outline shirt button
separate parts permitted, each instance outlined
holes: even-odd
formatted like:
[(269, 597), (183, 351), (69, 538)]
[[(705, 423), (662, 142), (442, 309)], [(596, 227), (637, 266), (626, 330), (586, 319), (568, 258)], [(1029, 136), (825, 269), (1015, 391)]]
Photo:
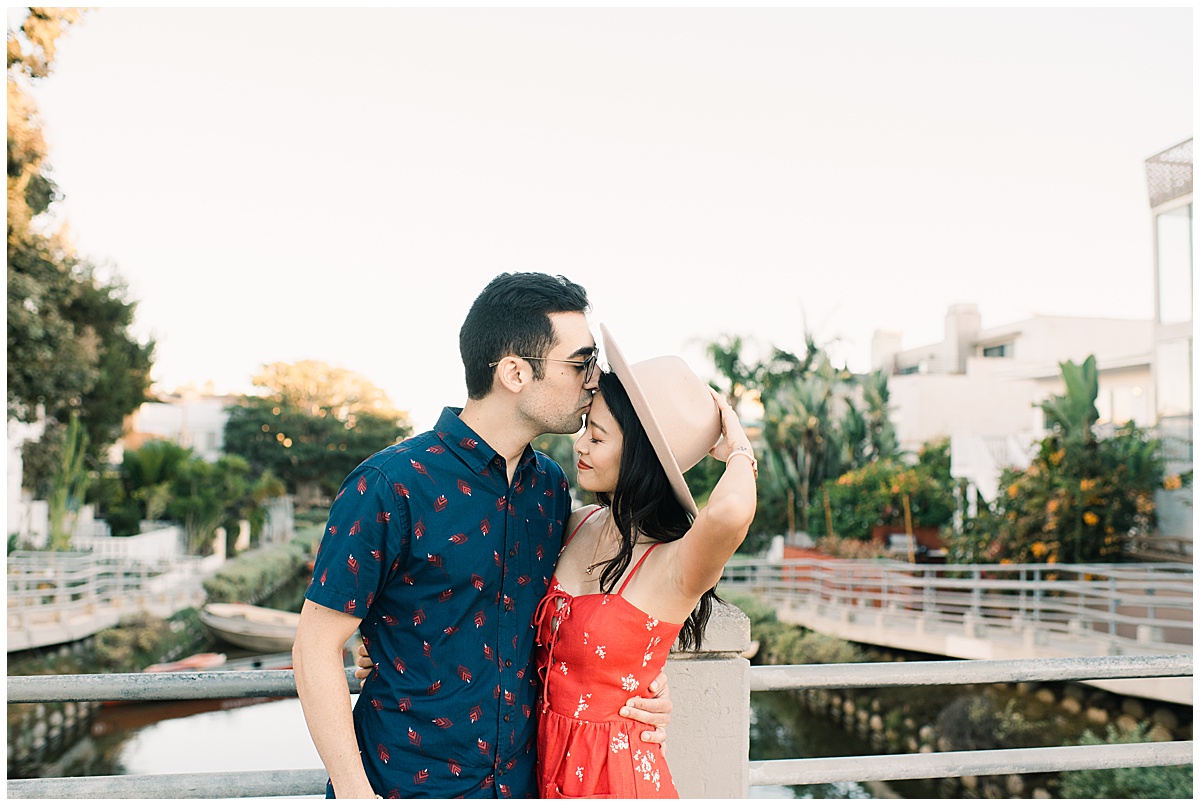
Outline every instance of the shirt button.
[(512, 611), (513, 609), (513, 605), (511, 604), (506, 604), (505, 606), (505, 610), (508, 611)]
[(505, 722), (510, 722), (511, 720), (511, 716), (506, 714), (503, 718)]
[(505, 662), (505, 666), (507, 667), (511, 667), (512, 665), (512, 661), (510, 660), (506, 660)]
[(513, 549), (509, 551), (508, 556), (511, 557), (515, 557), (516, 553), (516, 549)]

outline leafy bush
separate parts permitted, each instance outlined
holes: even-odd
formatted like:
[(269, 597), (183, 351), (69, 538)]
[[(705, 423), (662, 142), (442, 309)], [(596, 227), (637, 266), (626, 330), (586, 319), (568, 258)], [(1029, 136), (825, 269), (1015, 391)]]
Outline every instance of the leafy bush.
[(795, 632), (800, 633), (798, 638), (789, 642), (786, 655), (781, 650), (781, 663), (800, 664), (858, 663), (867, 661), (866, 653), (858, 646), (842, 639), (807, 631), (802, 632), (797, 628)]
[[(1065, 772), (1060, 776), (1060, 793), (1061, 798), (1191, 799), (1193, 795), (1193, 765), (1180, 766), (1080, 770)], [(1107, 726), (1107, 740), (1102, 740), (1090, 731), (1085, 732), (1080, 745), (1093, 745), (1148, 742), (1148, 725), (1143, 723), (1125, 732), (1112, 725)]]
[(777, 617), (774, 608), (754, 596), (742, 593), (727, 593), (723, 591), (718, 591), (722, 598), (729, 604), (741, 610), (750, 619), (752, 632), (755, 627), (768, 622), (777, 622)]
[(851, 538), (843, 538), (835, 536), (827, 536), (817, 539), (816, 544), (817, 550), (832, 557), (840, 559), (871, 559), (888, 556), (881, 543)]
[(1129, 422), (1104, 439), (1095, 432), (1098, 380), (1093, 356), (1080, 365), (1069, 362), (1060, 363), (1067, 394), (1050, 398), (1041, 406), (1053, 431), (1038, 446), (1037, 454), (1026, 470), (1006, 470), (1002, 475), (996, 501), (958, 535), (951, 537), (948, 547), (951, 561), (962, 563), (1074, 563), (1117, 560), (1125, 540), (1150, 532), (1155, 526), (1155, 490), (1172, 489), (1191, 484), (1191, 475), (1163, 478), (1164, 466), (1159, 443)]
[(1001, 477), (1001, 489), (991, 510), (984, 510), (963, 534), (950, 539), (949, 550), (953, 561), (967, 563), (1073, 563), (1117, 560), (1126, 539), (1150, 532), (1155, 524), (1155, 489), (1182, 483), (1176, 476), (1164, 481), (1158, 442), (1130, 424), (1105, 439), (1079, 438), (1056, 433), (1043, 439), (1030, 466), (1025, 471), (1005, 470)]
[(938, 714), (935, 724), (936, 733), (948, 744), (950, 749), (964, 751), (1019, 747), (1037, 744), (1039, 738), (1044, 738), (1048, 728), (1044, 723), (1026, 720), (1016, 709), (1017, 703), (1011, 699), (1002, 707), (998, 704), (995, 696), (989, 691), (962, 696), (954, 700)]
[(305, 546), (294, 542), (261, 548), (247, 552), (223, 566), (203, 583), (208, 602), (231, 602), (254, 603), (264, 595), (298, 574), (306, 559)]
[[(940, 528), (950, 523), (955, 511), (953, 483), (949, 470), (949, 441), (943, 440), (923, 447), (916, 465), (910, 466), (894, 459), (882, 459), (846, 473), (826, 485), (834, 534), (867, 541), (874, 526), (905, 523), (904, 498), (908, 497), (913, 526)], [(819, 495), (810, 510), (810, 529), (813, 534), (824, 535), (826, 530), (823, 495)]]
[(173, 650), (178, 651), (181, 644), (186, 649), (192, 647), (195, 642), (187, 637), (186, 633), (201, 635), (197, 610), (188, 608), (169, 621), (142, 612), (122, 620), (119, 625), (101, 631), (95, 635), (92, 653), (94, 664), (88, 671), (95, 673), (120, 673), (138, 671), (168, 656)]

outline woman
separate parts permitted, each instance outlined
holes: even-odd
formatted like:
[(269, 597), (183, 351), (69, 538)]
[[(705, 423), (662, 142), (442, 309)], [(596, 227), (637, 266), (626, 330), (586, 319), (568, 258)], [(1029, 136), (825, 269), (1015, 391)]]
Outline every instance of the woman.
[[(629, 365), (607, 329), (600, 325), (612, 371), (602, 374), (583, 433), (576, 441), (578, 486), (595, 494), (600, 505), (581, 508), (572, 514), (551, 585), (537, 612), (538, 666), (543, 688), (538, 731), (540, 796), (545, 797), (678, 797), (660, 746), (642, 741), (638, 724), (618, 714), (631, 695), (649, 696), (649, 683), (660, 673), (677, 638), (682, 649), (699, 648), (723, 566), (743, 540), (754, 515), (756, 464), (748, 439), (733, 410), (677, 357), (666, 356)], [(703, 509), (697, 509), (682, 475), (709, 453), (727, 466)]]

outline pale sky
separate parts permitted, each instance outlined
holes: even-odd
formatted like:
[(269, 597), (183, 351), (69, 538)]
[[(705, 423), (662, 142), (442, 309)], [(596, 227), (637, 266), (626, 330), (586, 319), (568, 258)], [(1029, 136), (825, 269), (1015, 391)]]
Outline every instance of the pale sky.
[(1145, 159), (1192, 136), (1192, 9), (957, 9), (683, 8), (633, 9), (99, 9), (61, 41), (56, 72), (36, 89), (56, 178), (67, 199), (57, 207), (81, 253), (123, 276), (138, 304), (138, 332), (158, 339), (154, 377), (164, 389), (212, 380), (219, 391), (245, 390), (262, 363), (318, 359), (360, 372), (385, 390), (421, 430), (465, 397), (456, 333), (473, 298), (497, 272), (532, 270), (563, 274), (590, 290), (594, 334), (607, 323), (631, 360), (678, 352), (708, 377), (700, 344), (725, 332), (799, 351), (804, 320), (855, 371), (866, 371), (875, 329), (902, 330), (905, 348), (940, 340), (948, 305), (976, 302), (986, 329), (1040, 314), (1149, 319), (1154, 297)]

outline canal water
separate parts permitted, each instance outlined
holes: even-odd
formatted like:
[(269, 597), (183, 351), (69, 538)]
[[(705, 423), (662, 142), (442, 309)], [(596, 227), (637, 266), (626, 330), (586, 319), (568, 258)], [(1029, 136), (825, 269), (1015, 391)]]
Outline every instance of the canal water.
[[(240, 771), (321, 768), (321, 763), (308, 735), (299, 702), (294, 698), (243, 698), (239, 699), (117, 705), (101, 708), (90, 736), (77, 743), (61, 758), (44, 766), (34, 774), (41, 777)], [(749, 756), (755, 760), (874, 754), (868, 742), (809, 712), (791, 695), (779, 692), (753, 693)], [(938, 797), (934, 786), (914, 786), (912, 781), (890, 784), (848, 782), (821, 786), (753, 787), (750, 794), (756, 798), (893, 798)]]

